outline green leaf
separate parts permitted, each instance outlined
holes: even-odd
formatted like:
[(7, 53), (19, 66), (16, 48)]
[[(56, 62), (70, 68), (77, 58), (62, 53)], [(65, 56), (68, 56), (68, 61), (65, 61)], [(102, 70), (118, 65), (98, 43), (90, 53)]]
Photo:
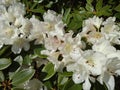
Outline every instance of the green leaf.
[(0, 82), (4, 81), (5, 78), (3, 73), (4, 72), (0, 71)]
[(104, 85), (106, 84), (102, 85), (101, 85), (98, 81), (94, 83), (93, 86), (93, 90), (108, 90), (106, 86)]
[(29, 9), (30, 12), (37, 13), (42, 13), (42, 15), (45, 11), (43, 7), (41, 5), (41, 7), (34, 9)]
[(75, 84), (72, 80), (71, 78), (69, 81), (68, 79), (68, 81), (64, 86), (62, 90), (82, 90), (82, 85), (80, 84)]
[(103, 15), (107, 16), (111, 15), (110, 9), (111, 10), (110, 8), (112, 7), (109, 5), (107, 5), (103, 7), (101, 11)]
[(10, 66), (11, 64), (11, 59), (3, 58), (1, 58), (0, 61), (0, 70), (2, 70)]
[(11, 47), (9, 46), (4, 46), (4, 47), (0, 49), (0, 56), (6, 52), (4, 51), (6, 51)]
[(64, 85), (68, 80), (68, 77), (64, 76), (60, 74), (58, 76), (58, 83), (59, 87), (60, 85)]
[(65, 72), (61, 73), (58, 73), (64, 76), (68, 76), (66, 77), (72, 76), (73, 72)]
[(87, 11), (93, 12), (94, 9), (92, 4), (93, 0), (87, 0), (86, 7), (85, 7)]
[(114, 10), (115, 10), (119, 12), (120, 12), (120, 4), (117, 6), (116, 6)]
[(96, 9), (97, 11), (101, 10), (103, 4), (103, 0), (98, 0), (96, 5)]
[(49, 79), (48, 81), (45, 81), (44, 85), (46, 86), (48, 90), (52, 90), (53, 86), (52, 87), (52, 83)]
[(48, 80), (49, 79), (55, 74), (54, 65), (52, 63), (48, 62), (47, 66), (46, 64), (45, 67), (41, 70), (46, 73), (47, 73), (47, 74), (44, 79), (44, 80)]
[(92, 0), (86, 0), (87, 2), (88, 3), (90, 4), (94, 1)]
[(118, 13), (116, 13), (115, 16), (116, 18), (120, 19), (120, 12)]
[(49, 2), (45, 7), (49, 8), (53, 6), (52, 5), (55, 3), (53, 1), (49, 1)]
[(69, 25), (69, 28), (67, 29), (72, 30), (74, 31), (78, 29), (82, 26), (82, 22), (73, 20)]
[(16, 88), (12, 88), (12, 90), (25, 90), (27, 89), (18, 88), (14, 87)]
[(42, 55), (41, 52), (41, 51), (45, 49), (42, 47), (40, 48), (38, 48), (34, 49), (34, 54), (41, 58), (47, 58), (47, 56), (46, 55)]
[(22, 56), (18, 56), (13, 60), (17, 62), (22, 66), (23, 60)]
[(109, 5), (105, 5), (107, 6), (102, 7), (100, 11), (97, 12), (97, 15), (100, 16), (104, 15), (105, 16), (110, 16), (112, 13), (111, 6)]
[(71, 14), (70, 16), (71, 8), (67, 8), (65, 12), (63, 17), (63, 21), (67, 24), (70, 22)]
[(39, 3), (35, 2), (30, 9), (34, 9), (37, 5)]
[(70, 90), (83, 90), (82, 87), (83, 86), (79, 84), (75, 84), (68, 89)]
[(12, 83), (15, 87), (16, 86), (25, 82), (26, 81), (30, 80), (33, 76), (35, 72), (35, 70), (31, 68), (23, 70), (22, 70), (14, 74), (14, 76), (12, 78)]
[(86, 7), (87, 11), (93, 12), (94, 9), (92, 5), (90, 4), (86, 4)]
[(32, 60), (29, 55), (27, 55), (24, 57), (23, 64), (27, 65), (31, 65), (32, 61)]

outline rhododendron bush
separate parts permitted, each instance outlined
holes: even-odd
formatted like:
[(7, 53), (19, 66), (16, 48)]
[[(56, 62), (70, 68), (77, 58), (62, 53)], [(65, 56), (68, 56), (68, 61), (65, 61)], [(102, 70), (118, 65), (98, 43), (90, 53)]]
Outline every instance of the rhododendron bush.
[(119, 78), (120, 72), (120, 19), (120, 1), (110, 0), (107, 1), (103, 0), (50, 0), (0, 0), (0, 90), (120, 90), (119, 84), (120, 84)]

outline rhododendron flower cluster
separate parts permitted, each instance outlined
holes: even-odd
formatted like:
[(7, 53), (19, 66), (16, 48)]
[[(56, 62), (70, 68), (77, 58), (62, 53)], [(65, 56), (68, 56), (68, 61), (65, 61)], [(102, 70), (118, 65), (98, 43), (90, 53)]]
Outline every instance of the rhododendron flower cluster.
[(0, 48), (1, 48), (5, 45), (11, 45), (12, 47), (11, 51), (16, 54), (20, 53), (23, 48), (26, 51), (30, 49), (30, 45), (29, 42), (34, 41), (35, 41), (34, 45), (39, 44), (37, 45), (42, 44), (45, 46), (45, 50), (42, 50), (40, 53), (47, 55), (47, 59), (54, 64), (54, 69), (59, 72), (62, 72), (63, 68), (66, 68), (67, 72), (73, 72), (72, 78), (74, 82), (74, 83), (78, 84), (79, 83), (83, 83), (83, 89), (86, 90), (90, 90), (91, 86), (91, 82), (99, 81), (101, 84), (105, 83), (108, 89), (109, 90), (114, 90), (115, 83), (114, 76), (120, 75), (120, 50), (115, 49), (115, 45), (119, 45), (120, 43), (120, 30), (119, 26), (115, 21), (116, 17), (110, 17), (106, 19), (100, 18), (96, 16), (92, 17), (89, 18), (83, 21), (83, 25), (81, 33), (80, 31), (76, 36), (73, 36), (74, 33), (71, 29), (69, 32), (65, 32), (64, 26), (65, 28), (66, 24), (63, 23), (62, 19), (62, 15), (57, 14), (55, 11), (49, 10), (43, 14), (43, 21), (41, 21), (34, 16), (34, 15), (29, 19), (24, 17), (25, 13), (25, 5), (18, 2), (14, 0), (1, 0), (0, 3)]

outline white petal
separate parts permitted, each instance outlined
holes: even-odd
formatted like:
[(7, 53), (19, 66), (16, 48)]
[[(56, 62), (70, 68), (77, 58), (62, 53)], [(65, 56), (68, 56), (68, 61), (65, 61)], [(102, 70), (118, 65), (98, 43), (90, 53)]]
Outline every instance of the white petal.
[(104, 81), (108, 89), (109, 90), (114, 90), (115, 82), (114, 77), (108, 74), (104, 76)]
[(73, 77), (73, 80), (76, 84), (81, 83), (85, 80), (84, 79), (81, 74), (82, 73), (74, 73), (72, 79)]
[(28, 51), (30, 48), (30, 44), (27, 42), (25, 42), (23, 47), (25, 51)]
[(3, 44), (0, 40), (0, 50), (3, 46)]
[(83, 84), (83, 90), (90, 90), (91, 86), (91, 84), (88, 78), (87, 78)]
[(21, 51), (21, 47), (20, 49), (17, 45), (13, 45), (12, 48), (12, 52), (16, 54), (20, 53)]

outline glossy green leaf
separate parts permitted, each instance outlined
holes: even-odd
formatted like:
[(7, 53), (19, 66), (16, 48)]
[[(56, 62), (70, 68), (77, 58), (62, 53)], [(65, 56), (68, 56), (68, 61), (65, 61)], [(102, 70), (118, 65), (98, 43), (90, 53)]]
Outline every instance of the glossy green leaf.
[(27, 55), (24, 57), (23, 64), (27, 65), (31, 65), (32, 61), (32, 60), (29, 55)]
[(64, 76), (68, 76), (66, 77), (72, 76), (73, 72), (69, 72), (65, 71), (67, 72), (58, 73)]
[(10, 66), (11, 64), (11, 59), (3, 58), (1, 58), (0, 61), (0, 70), (2, 70)]
[(71, 78), (69, 81), (68, 79), (68, 81), (64, 86), (62, 90), (82, 90), (82, 85), (80, 84), (75, 84), (72, 80)]
[(58, 85), (61, 86), (59, 85), (63, 85), (68, 81), (68, 77), (65, 76), (61, 74), (59, 74), (58, 77)]
[(41, 58), (47, 58), (47, 56), (46, 55), (42, 55), (41, 52), (41, 51), (45, 49), (43, 48), (38, 48), (34, 49), (34, 54)]
[(69, 8), (67, 9), (66, 10), (63, 17), (63, 21), (67, 24), (70, 22), (71, 14), (70, 16), (71, 8)]
[(12, 83), (15, 87), (16, 86), (20, 84), (23, 83), (28, 80), (30, 80), (33, 76), (35, 72), (35, 70), (31, 68), (27, 69), (26, 69), (18, 72), (14, 74), (14, 76), (12, 78)]
[(45, 66), (42, 70), (43, 72), (47, 73), (47, 74), (44, 79), (44, 80), (48, 80), (49, 79), (55, 74), (54, 65), (50, 62), (46, 65)]
[(0, 82), (4, 81), (5, 78), (3, 73), (4, 72), (0, 71)]

